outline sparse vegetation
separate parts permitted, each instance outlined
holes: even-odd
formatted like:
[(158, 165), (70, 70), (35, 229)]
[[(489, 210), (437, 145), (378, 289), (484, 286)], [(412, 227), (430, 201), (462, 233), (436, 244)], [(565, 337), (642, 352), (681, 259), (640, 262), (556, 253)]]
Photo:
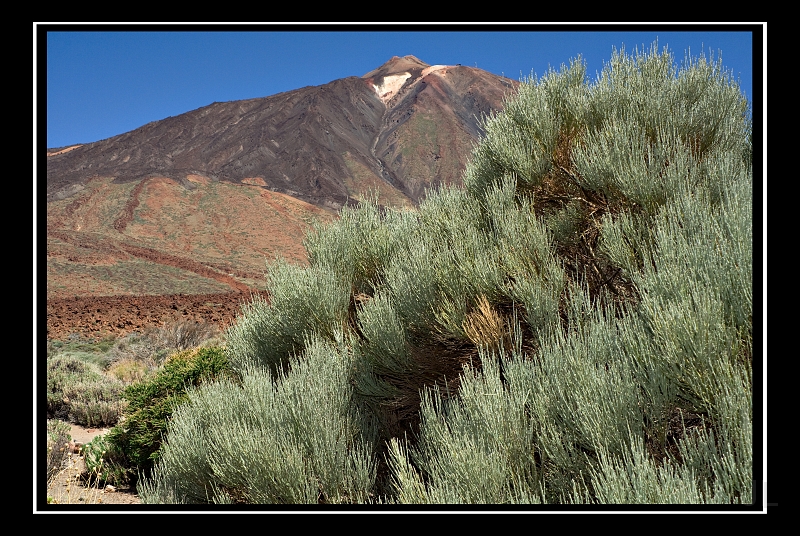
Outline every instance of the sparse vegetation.
[(147, 330), (144, 334), (134, 333), (118, 339), (107, 337), (97, 340), (73, 336), (64, 341), (48, 341), (47, 380), (48, 439), (47, 444), (47, 467), (48, 485), (63, 468), (69, 453), (66, 447), (70, 439), (68, 421), (88, 427), (113, 427), (108, 434), (96, 438), (81, 448), (87, 470), (82, 478), (91, 485), (128, 483), (151, 466), (160, 445), (164, 424), (173, 407), (185, 399), (184, 388), (206, 380), (225, 369), (225, 359), (218, 345), (224, 341), (215, 325), (177, 319), (158, 328)]
[(123, 403), (120, 396), (123, 386), (121, 382), (105, 375), (100, 367), (88, 360), (82, 359), (83, 355), (64, 354), (48, 358), (46, 371), (47, 375), (47, 417), (73, 421), (88, 426), (101, 426), (115, 423), (122, 413)]
[(71, 428), (65, 423), (55, 419), (47, 419), (47, 436), (46, 440), (47, 450), (47, 462), (46, 466), (47, 484), (49, 485), (58, 472), (61, 471), (68, 456), (68, 444), (71, 439), (69, 432)]

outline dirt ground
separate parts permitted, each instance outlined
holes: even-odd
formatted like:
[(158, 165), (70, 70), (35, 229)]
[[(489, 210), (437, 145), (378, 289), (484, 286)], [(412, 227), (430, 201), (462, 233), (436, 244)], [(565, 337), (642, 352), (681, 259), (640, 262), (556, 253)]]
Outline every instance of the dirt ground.
[[(85, 468), (83, 456), (77, 452), (71, 452), (62, 470), (47, 489), (47, 496), (51, 498), (53, 505), (129, 505), (142, 504), (134, 488), (107, 486), (103, 487), (86, 483), (82, 478)], [(86, 444), (98, 435), (106, 433), (109, 429), (86, 428), (72, 423), (70, 433), (74, 445)]]

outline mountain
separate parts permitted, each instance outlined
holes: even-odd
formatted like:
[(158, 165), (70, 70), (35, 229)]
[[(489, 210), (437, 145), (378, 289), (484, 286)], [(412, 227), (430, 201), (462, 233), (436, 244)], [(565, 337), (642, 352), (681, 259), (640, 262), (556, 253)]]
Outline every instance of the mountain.
[(147, 124), (132, 131), (92, 143), (47, 149), (47, 297), (225, 292), (261, 286), (265, 262), (277, 254), (303, 263), (302, 237), (313, 219), (331, 219), (342, 206), (360, 201), (365, 193), (376, 192), (380, 203), (400, 207), (415, 207), (430, 186), (458, 182), (480, 134), (479, 117), (498, 109), (520, 83), (473, 67), (429, 65), (412, 56), (395, 57), (371, 72), (261, 98), (215, 103), (186, 113)]

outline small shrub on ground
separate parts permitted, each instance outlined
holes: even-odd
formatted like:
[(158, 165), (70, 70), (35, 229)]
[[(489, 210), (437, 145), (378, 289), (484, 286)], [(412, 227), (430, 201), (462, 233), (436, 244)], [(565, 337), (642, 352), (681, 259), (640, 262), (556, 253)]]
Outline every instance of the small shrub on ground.
[(47, 376), (47, 410), (48, 418), (68, 419), (85, 426), (102, 426), (116, 423), (124, 408), (124, 403), (121, 399), (123, 384), (118, 380), (109, 377), (95, 364), (70, 355), (59, 355), (47, 360), (46, 372)]
[(78, 381), (73, 384), (65, 385), (63, 389), (64, 400), (68, 402), (69, 410), (68, 417), (78, 424), (89, 427), (99, 427), (113, 425), (118, 421), (124, 410), (126, 404), (121, 395), (124, 384), (103, 374), (99, 380), (90, 380)]
[(138, 360), (129, 358), (125, 358), (112, 363), (105, 373), (119, 380), (127, 385), (141, 381), (151, 374), (154, 369), (145, 362)]
[(202, 346), (219, 335), (219, 329), (216, 324), (185, 319), (181, 318), (170, 322), (166, 322), (163, 326), (147, 330), (145, 334), (153, 343), (157, 349), (169, 349), (173, 351), (180, 351)]
[(180, 318), (169, 322), (165, 322), (162, 326), (146, 329), (143, 333), (135, 332), (115, 341), (113, 345), (108, 352), (108, 358), (112, 365), (118, 362), (140, 362), (150, 371), (154, 370), (172, 353), (192, 348), (220, 344), (219, 329), (214, 323), (200, 322)]
[(108, 444), (107, 434), (94, 437), (90, 442), (84, 445), (82, 450), (85, 464), (86, 472), (84, 476), (89, 483), (93, 483), (97, 485), (108, 484), (116, 485), (124, 484), (127, 480), (128, 469), (120, 462), (120, 456), (115, 454), (114, 449)]

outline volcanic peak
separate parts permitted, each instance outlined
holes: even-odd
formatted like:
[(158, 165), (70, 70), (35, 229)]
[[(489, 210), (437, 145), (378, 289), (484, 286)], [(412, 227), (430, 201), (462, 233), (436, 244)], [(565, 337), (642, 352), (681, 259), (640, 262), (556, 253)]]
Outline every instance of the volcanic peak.
[(362, 76), (374, 90), (385, 105), (395, 96), (406, 83), (412, 84), (432, 72), (445, 69), (446, 65), (436, 65), (432, 66), (411, 55), (402, 57), (394, 56), (386, 63), (374, 70)]
[(414, 71), (418, 72), (430, 65), (420, 60), (412, 55), (407, 55), (403, 57), (394, 56), (388, 61), (379, 67), (363, 75), (362, 78), (380, 78), (389, 75), (397, 75), (406, 72), (410, 72), (415, 75)]

